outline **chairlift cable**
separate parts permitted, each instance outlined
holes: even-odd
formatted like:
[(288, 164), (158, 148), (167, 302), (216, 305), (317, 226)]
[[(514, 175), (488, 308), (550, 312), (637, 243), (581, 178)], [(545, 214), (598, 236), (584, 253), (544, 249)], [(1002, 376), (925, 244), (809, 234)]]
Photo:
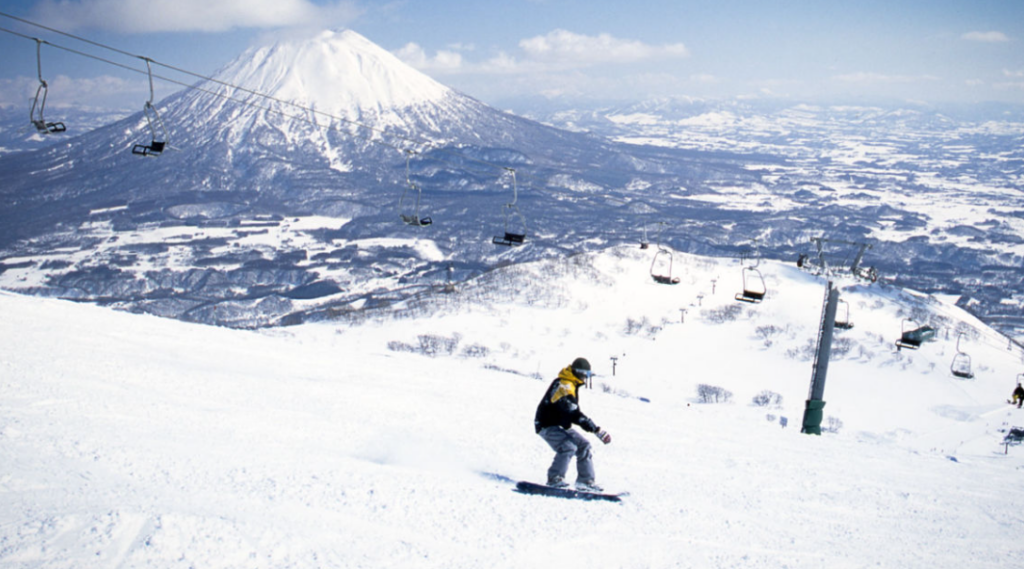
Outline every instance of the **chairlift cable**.
[[(149, 79), (151, 95), (144, 110), (153, 138), (151, 145), (137, 144), (132, 149), (133, 154), (145, 156), (160, 156), (165, 142), (157, 140), (154, 119), (159, 123), (166, 136), (166, 128), (151, 102), (154, 97), (152, 81), (154, 77), (189, 89), (208, 94), (246, 106), (276, 114), (291, 120), (306, 122), (317, 128), (333, 130), (345, 135), (356, 137), (400, 151), (413, 152), (406, 147), (383, 140), (385, 136), (421, 147), (429, 147), (436, 151), (458, 157), (459, 163), (434, 157), (438, 161), (471, 172), (466, 163), (474, 163), (495, 169), (501, 168), (512, 173), (514, 194), (512, 202), (504, 206), (506, 231), (503, 238), (495, 238), (493, 242), (501, 244), (510, 243), (517, 245), (522, 244), (526, 231), (526, 222), (517, 205), (518, 191), (514, 170), (506, 166), (457, 153), (426, 139), (420, 139), (389, 133), (377, 128), (256, 91), (160, 62), (146, 56), (134, 54), (108, 45), (0, 12), (0, 15), (68, 37), (94, 46), (145, 61), (147, 65), (146, 71), (78, 50), (55, 44), (49, 44), (69, 52), (138, 73), (145, 73)], [(151, 65), (158, 65), (168, 69), (301, 110), (305, 115), (295, 115), (267, 106), (260, 105), (209, 89), (152, 73)], [(318, 115), (356, 126), (374, 133), (377, 137), (342, 131), (335, 123), (321, 124), (315, 119)], [(518, 233), (509, 229), (509, 223), (513, 217), (519, 218), (523, 230)], [(1, 27), (0, 30), (22, 37), (35, 39)], [(428, 217), (417, 221), (417, 225), (426, 225), (431, 223)]]
[[(325, 126), (320, 124), (313, 119), (299, 115), (291, 114), (269, 106), (261, 105), (209, 89), (158, 74), (152, 72), (151, 77), (192, 90), (207, 94), (245, 106), (275, 114), (288, 119), (309, 123), (317, 127), (333, 130), (368, 140), (370, 142), (383, 145), (396, 150), (402, 151), (406, 149), (380, 140), (356, 134), (348, 133), (329, 125)], [(58, 44), (41, 40), (53, 47), (67, 52), (114, 66), (125, 70), (144, 75), (151, 75), (145, 70), (140, 69), (99, 56)], [(0, 31), (5, 32), (28, 39), (36, 39), (0, 26)], [(148, 62), (159, 65), (158, 62), (144, 56), (132, 56)], [(303, 109), (313, 112), (319, 112), (312, 109)], [(303, 110), (301, 106), (293, 105)]]
[[(448, 160), (434, 156), (435, 160), (465, 170), (468, 162), (490, 168), (510, 170), (507, 166), (460, 153), (440, 146), (435, 141), (386, 132), (382, 129), (285, 100), (147, 57), (22, 18), (0, 11), (1, 16), (118, 54), (147, 61), (147, 65), (151, 64), (273, 102), (300, 110), (310, 116), (300, 116), (200, 86), (138, 69), (106, 58), (50, 42), (46, 42), (61, 50), (140, 74), (144, 73), (153, 78), (259, 110), (276, 114), (288, 119), (309, 123), (315, 127), (336, 131), (348, 136), (356, 137), (400, 151), (410, 150), (403, 142), (451, 156), (456, 160)], [(344, 131), (332, 124), (323, 125), (314, 119), (319, 116), (350, 124), (373, 133), (379, 137)], [(550, 193), (560, 190), (543, 184), (530, 186)], [(27, 39), (35, 38), (4, 28), (0, 30)], [(382, 139), (383, 136), (400, 142), (392, 143)], [(531, 176), (519, 176), (531, 180)], [(513, 208), (516, 203), (514, 195)]]
[[(0, 11), (0, 15), (38, 28), (129, 57), (141, 59), (161, 67), (200, 79), (214, 83), (279, 103), (295, 107), (301, 110), (321, 115), (384, 134), (385, 131), (365, 124), (311, 108), (250, 89), (233, 84), (144, 56), (136, 54), (99, 42), (8, 14)], [(426, 139), (418, 139), (391, 134), (388, 135), (409, 142), (429, 145), (433, 143)], [(164, 77), (155, 76), (163, 80), (190, 88), (190, 85)], [(137, 71), (133, 68), (111, 62), (102, 58), (94, 57), (94, 59), (114, 64), (126, 69)], [(30, 39), (34, 39), (19, 33), (4, 29), (2, 30)], [(209, 90), (196, 89), (209, 94), (217, 94)], [(224, 96), (224, 98), (245, 104), (239, 100)], [(69, 49), (68, 51), (82, 55), (86, 54)]]
[[(377, 134), (455, 157), (458, 162), (435, 158), (440, 162), (465, 169), (465, 163), (473, 163), (493, 169), (508, 168), (504, 165), (462, 154), (438, 145), (435, 141), (386, 132), (382, 129), (282, 99), (150, 58), (129, 52), (125, 50), (0, 11), (1, 16), (63, 36), (74, 40), (129, 57), (147, 60), (153, 64), (167, 69), (297, 109), (314, 116), (320, 116), (350, 124)], [(368, 136), (347, 132), (329, 124), (325, 126), (307, 117), (294, 115), (191, 84), (154, 74), (157, 79), (257, 109), (274, 113), (286, 118), (306, 122), (320, 128), (326, 128), (347, 135), (357, 137), (398, 150), (407, 150), (407, 148)], [(146, 72), (111, 60), (74, 49), (45, 42), (62, 50), (141, 74)], [(529, 184), (535, 188), (541, 187), (550, 194), (560, 190), (543, 184)], [(26, 35), (1, 27), (0, 30), (27, 39), (36, 39)], [(534, 177), (527, 175), (521, 175), (527, 182)]]
[[(1, 11), (1, 16), (91, 45), (130, 57), (146, 60), (158, 66), (274, 102), (290, 106), (313, 115), (317, 115), (343, 122), (368, 130), (382, 136), (386, 136), (422, 147), (431, 147), (436, 150), (458, 156), (460, 160), (472, 162), (492, 168), (503, 168), (503, 165), (455, 153), (438, 146), (435, 142), (424, 138), (415, 138), (387, 132), (383, 129), (312, 108), (227, 82), (124, 50), (15, 16)], [(241, 104), (276, 113), (285, 117), (310, 123), (318, 127), (322, 126), (314, 120), (289, 114), (190, 84), (158, 75), (152, 75), (159, 79)], [(138, 69), (103, 58), (47, 42), (66, 51), (90, 58), (138, 73), (144, 73)], [(374, 143), (379, 143), (398, 150), (405, 150), (405, 148), (369, 137), (347, 133), (329, 125), (326, 128), (354, 136), (358, 136)], [(34, 38), (1, 27), (0, 30), (28, 39)], [(452, 162), (443, 161), (454, 166), (460, 166)]]
[[(404, 150), (404, 148), (379, 140), (355, 134), (347, 133), (329, 125), (325, 127), (314, 120), (300, 115), (295, 115), (267, 106), (261, 105), (179, 80), (143, 70), (93, 54), (44, 40), (39, 40), (61, 50), (136, 73), (141, 74), (192, 90), (211, 95), (246, 106), (276, 114), (286, 118), (306, 122), (318, 127), (325, 128), (366, 139), (372, 142), (384, 145), (397, 150)], [(241, 87), (169, 66), (146, 56), (130, 54), (116, 48), (112, 48), (86, 40), (82, 40), (147, 62), (147, 66), (151, 64), (160, 66), (214, 82), (244, 92), (249, 93), (314, 114), (319, 114), (371, 130), (382, 131), (363, 124), (309, 108)], [(0, 31), (35, 41), (35, 38), (1, 27)], [(398, 138), (404, 138), (399, 135), (389, 135)], [(76, 35), (64, 34), (77, 39)], [(412, 139), (406, 138), (410, 142), (419, 142)], [(153, 88), (150, 84), (152, 102)]]
[[(383, 130), (284, 100), (249, 89), (162, 63), (146, 56), (132, 54), (122, 50), (18, 18), (13, 18), (83, 42), (142, 60), (147, 64), (145, 71), (92, 54), (64, 46), (47, 42), (57, 48), (74, 54), (105, 63), (133, 72), (147, 75), (150, 88), (150, 97), (143, 109), (153, 136), (152, 145), (135, 145), (132, 150), (133, 154), (148, 156), (157, 156), (162, 152), (164, 143), (157, 140), (154, 119), (166, 134), (163, 122), (152, 103), (155, 97), (153, 77), (167, 82), (281, 116), (293, 120), (307, 122), (317, 128), (325, 128), (365, 139), (371, 142), (407, 153), (407, 170), (409, 157), (414, 151), (377, 138), (342, 131), (334, 124), (320, 125), (315, 116), (320, 115), (368, 129), (381, 135), (385, 134)], [(465, 162), (473, 162), (493, 168), (502, 168), (513, 175), (513, 200), (504, 206), (506, 231), (503, 241), (520, 244), (525, 236), (525, 220), (518, 208), (518, 188), (515, 169), (467, 156), (458, 155), (463, 164), (457, 164), (441, 159), (437, 160), (465, 169)], [(152, 65), (156, 65), (260, 97), (304, 111), (308, 116), (295, 115), (267, 106), (260, 105), (194, 84), (188, 84), (172, 78), (152, 73)], [(434, 145), (430, 141), (395, 135), (388, 135), (397, 139), (423, 146)], [(508, 229), (512, 217), (518, 217), (524, 229), (520, 234)], [(40, 41), (14, 31), (0, 27), (1, 31), (35, 41)], [(417, 220), (418, 225), (430, 224), (429, 219)], [(444, 152), (444, 148), (434, 146), (436, 150)], [(4, 16), (11, 16), (0, 12)]]

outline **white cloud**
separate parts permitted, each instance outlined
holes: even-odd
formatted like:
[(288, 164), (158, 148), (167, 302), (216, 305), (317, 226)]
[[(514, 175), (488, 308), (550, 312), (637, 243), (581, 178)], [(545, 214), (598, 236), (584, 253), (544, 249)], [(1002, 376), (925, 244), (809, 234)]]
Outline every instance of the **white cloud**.
[(530, 72), (529, 66), (525, 65), (514, 57), (509, 55), (504, 52), (501, 52), (496, 56), (476, 67), (476, 70), (491, 73), (510, 74), (526, 72)]
[(399, 59), (420, 71), (442, 75), (459, 73), (476, 74), (522, 74), (541, 71), (540, 67), (531, 63), (518, 60), (504, 52), (500, 52), (490, 59), (479, 63), (467, 63), (459, 52), (447, 50), (440, 50), (431, 56), (422, 47), (415, 43), (410, 43), (393, 52)]
[(46, 22), (49, 26), (66, 30), (86, 28), (110, 30), (127, 33), (175, 32), (193, 31), (216, 32), (239, 28), (275, 28), (305, 25), (333, 26), (347, 23), (360, 14), (352, 0), (337, 0), (325, 5), (318, 5), (308, 0), (185, 0), (163, 1), (129, 0), (41, 0), (33, 11), (33, 19)]
[(646, 44), (640, 41), (615, 38), (607, 34), (588, 36), (563, 30), (555, 30), (546, 35), (523, 39), (518, 43), (522, 53), (512, 54), (502, 51), (490, 58), (476, 63), (467, 63), (458, 51), (472, 51), (476, 47), (457, 44), (450, 45), (450, 50), (439, 50), (433, 57), (414, 42), (394, 52), (401, 60), (425, 72), (501, 75), (556, 73), (607, 63), (634, 63), (656, 59), (689, 57), (689, 51), (680, 43), (657, 46)]
[(395, 55), (406, 63), (422, 71), (445, 73), (457, 72), (463, 67), (462, 55), (454, 51), (443, 50), (439, 51), (432, 57), (428, 56), (424, 49), (416, 43), (409, 43), (395, 51)]
[(965, 40), (989, 43), (996, 43), (1007, 42), (1011, 40), (1003, 32), (995, 31), (972, 31), (963, 34), (961, 38)]
[(1003, 69), (1003, 75), (1008, 78), (1024, 79), (1024, 70), (1013, 70)]
[(618, 39), (606, 33), (593, 36), (574, 33), (566, 30), (558, 29), (543, 36), (537, 36), (521, 40), (519, 46), (529, 58), (555, 65), (582, 66), (604, 63), (629, 63), (659, 58), (672, 58), (687, 57), (689, 53), (686, 47), (681, 43), (658, 46), (650, 45), (637, 40)]
[[(408, 44), (393, 53), (405, 62), (425, 72), (435, 75), (448, 75), (445, 81), (455, 88), (481, 96), (502, 99), (525, 94), (568, 98), (593, 96), (598, 93), (608, 98), (626, 98), (638, 92), (650, 94), (675, 94), (697, 86), (707, 89), (720, 82), (719, 78), (708, 75), (695, 75), (688, 80), (664, 71), (665, 65), (657, 63), (660, 73), (653, 73), (644, 63), (686, 58), (691, 55), (683, 43), (653, 44), (601, 34), (589, 36), (558, 29), (544, 35), (527, 38), (518, 42), (517, 49), (496, 51), (485, 55), (481, 46), (449, 44), (445, 49), (432, 54), (416, 44)], [(593, 74), (590, 69), (603, 65), (619, 65), (619, 74), (608, 70)]]

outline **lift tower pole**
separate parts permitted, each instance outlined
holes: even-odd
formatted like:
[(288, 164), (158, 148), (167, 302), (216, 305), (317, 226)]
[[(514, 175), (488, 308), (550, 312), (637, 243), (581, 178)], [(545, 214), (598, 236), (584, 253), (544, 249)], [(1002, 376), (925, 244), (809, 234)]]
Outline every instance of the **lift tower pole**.
[(825, 403), (823, 396), (830, 355), (836, 315), (839, 299), (839, 290), (830, 279), (827, 284), (813, 368), (811, 385), (806, 403), (801, 433), (821, 435), (821, 425)]
[[(821, 435), (821, 425), (825, 403), (823, 397), (830, 356), (836, 316), (839, 302), (839, 287), (833, 283), (834, 276), (847, 275), (855, 279), (873, 282), (879, 277), (875, 268), (862, 268), (861, 264), (866, 250), (872, 248), (869, 244), (819, 238), (810, 240), (817, 246), (818, 262), (816, 267), (809, 263), (806, 256), (802, 254), (797, 265), (808, 270), (813, 270), (827, 279), (827, 283), (821, 318), (813, 367), (811, 384), (805, 410), (801, 433)], [(825, 254), (825, 246), (828, 242), (857, 247), (857, 251), (854, 261), (849, 267), (829, 266)]]

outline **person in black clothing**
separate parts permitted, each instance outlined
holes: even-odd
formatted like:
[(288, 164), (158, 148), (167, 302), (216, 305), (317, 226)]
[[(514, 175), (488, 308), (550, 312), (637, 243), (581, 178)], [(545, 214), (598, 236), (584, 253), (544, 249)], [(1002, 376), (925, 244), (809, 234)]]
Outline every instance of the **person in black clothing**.
[(1024, 403), (1024, 387), (1022, 387), (1021, 383), (1018, 383), (1012, 395), (1013, 397), (1012, 402), (1016, 404), (1018, 408), (1021, 408)]
[(594, 433), (605, 445), (611, 442), (611, 437), (579, 409), (578, 389), (585, 384), (592, 374), (589, 362), (583, 358), (577, 358), (571, 365), (561, 370), (558, 376), (550, 385), (538, 406), (535, 416), (535, 430), (556, 453), (547, 475), (547, 484), (554, 487), (568, 487), (564, 479), (573, 456), (577, 458), (577, 489), (598, 492), (602, 490), (596, 483), (590, 443), (578, 432), (571, 428), (573, 424), (578, 425), (586, 432)]

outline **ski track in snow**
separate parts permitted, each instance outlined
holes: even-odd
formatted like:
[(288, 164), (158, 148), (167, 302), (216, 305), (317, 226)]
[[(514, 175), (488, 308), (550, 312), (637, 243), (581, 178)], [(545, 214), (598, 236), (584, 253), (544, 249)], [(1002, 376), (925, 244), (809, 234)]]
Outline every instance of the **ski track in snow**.
[[(1020, 359), (984, 336), (967, 346), (980, 364), (975, 381), (954, 381), (946, 368), (956, 340), (941, 339), (910, 355), (893, 351), (901, 294), (875, 286), (848, 290), (854, 329), (840, 333), (865, 349), (833, 360), (826, 390), (826, 417), (838, 412), (844, 429), (818, 437), (799, 434), (811, 363), (785, 354), (814, 339), (823, 287), (817, 279), (782, 264), (762, 264), (770, 290), (766, 301), (719, 325), (711, 321), (712, 310), (735, 304), (739, 265), (676, 253), (682, 283), (672, 288), (651, 283), (646, 252), (620, 250), (517, 269), (523, 280), (548, 292), (536, 306), (517, 297), (484, 303), (465, 301), (444, 314), (346, 325), (327, 323), (252, 332), (207, 327), (59, 301), (0, 293), (0, 547), (1, 567), (756, 567), (1013, 567), (1021, 560), (1024, 495), (1019, 490), (1024, 448), (1002, 446), (1000, 428), (1024, 422), (1024, 413), (1005, 405)], [(513, 493), (514, 479), (541, 480), (552, 453), (532, 431), (532, 412), (549, 379), (578, 354), (592, 359), (599, 388), (581, 394), (581, 407), (615, 438), (610, 446), (594, 444), (599, 479), (609, 491), (630, 491), (623, 504), (559, 500)], [(387, 349), (388, 341), (414, 343), (418, 334), (455, 335), (462, 343), (488, 346), (488, 357), (426, 356)], [(720, 385), (735, 393), (729, 404), (697, 404), (697, 383)], [(782, 408), (754, 407), (749, 399), (765, 388), (785, 395)], [(769, 348), (753, 330), (768, 323), (782, 328)], [(625, 334), (627, 319), (647, 320), (647, 331)], [(956, 308), (937, 309), (976, 325)], [(612, 377), (609, 355), (620, 357)]]

